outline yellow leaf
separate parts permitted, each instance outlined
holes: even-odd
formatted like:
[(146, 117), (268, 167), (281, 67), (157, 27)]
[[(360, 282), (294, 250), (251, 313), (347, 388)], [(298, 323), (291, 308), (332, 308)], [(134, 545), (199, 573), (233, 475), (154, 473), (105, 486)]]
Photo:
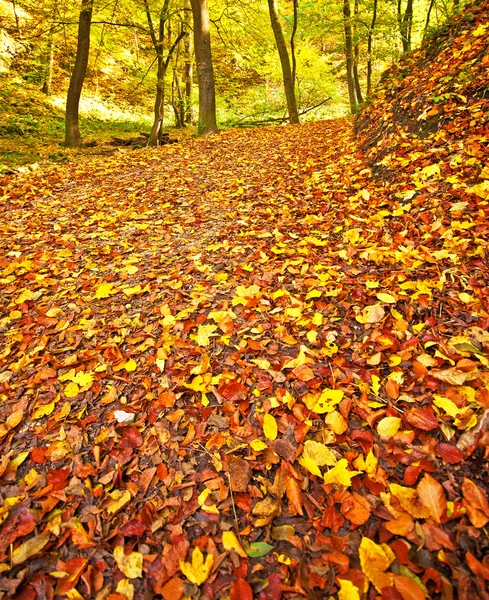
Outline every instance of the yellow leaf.
[(281, 369), (293, 369), (308, 363), (312, 362), (306, 355), (307, 348), (301, 344), (299, 353), (296, 358), (286, 362)]
[(180, 561), (180, 568), (184, 576), (192, 583), (199, 586), (206, 581), (210, 574), (213, 565), (214, 559), (212, 554), (208, 554), (204, 562), (203, 554), (197, 546), (192, 553), (192, 562)]
[(117, 546), (114, 550), (114, 558), (121, 572), (129, 579), (142, 577), (143, 557), (142, 553), (138, 552), (132, 552), (126, 555), (123, 546)]
[(261, 369), (266, 370), (270, 369), (271, 365), (269, 361), (265, 359), (253, 359), (249, 362), (251, 362), (255, 364)]
[(12, 412), (6, 420), (6, 424), (11, 428), (13, 428), (17, 426), (22, 420), (23, 416), (24, 413), (22, 409), (18, 409), (18, 410)]
[(249, 443), (250, 447), (256, 452), (259, 452), (264, 450), (269, 447), (266, 443), (258, 439), (255, 439)]
[(376, 294), (377, 299), (385, 303), (396, 303), (397, 301), (395, 297), (390, 294), (381, 292), (380, 292)]
[(307, 338), (310, 343), (315, 343), (317, 339), (318, 335), (318, 332), (314, 330), (309, 330), (306, 335)]
[(346, 421), (343, 416), (339, 412), (335, 410), (335, 411), (328, 413), (325, 418), (325, 421), (328, 428), (338, 435), (342, 435), (347, 429), (348, 425)]
[(122, 290), (125, 295), (128, 296), (134, 295), (140, 293), (142, 290), (141, 286), (139, 284), (133, 287), (131, 287), (123, 288)]
[(305, 440), (302, 458), (311, 460), (316, 466), (332, 466), (336, 464), (337, 460), (333, 453), (326, 445), (314, 440)]
[(304, 401), (307, 407), (312, 411), (318, 414), (322, 414), (332, 412), (335, 406), (341, 402), (344, 392), (340, 390), (336, 390), (325, 388), (320, 394), (319, 399), (313, 396), (309, 399), (304, 398)]
[(212, 494), (212, 490), (206, 488), (198, 495), (198, 503), (201, 508), (205, 511), (214, 514), (219, 514), (219, 510), (215, 504), (206, 504), (207, 498)]
[(317, 311), (313, 316), (311, 320), (311, 323), (316, 326), (318, 326), (322, 325), (323, 321), (323, 316), (321, 313), (317, 313)]
[(134, 265), (127, 265), (125, 268), (126, 272), (130, 275), (132, 275), (138, 272), (138, 267)]
[(64, 394), (66, 398), (72, 398), (76, 397), (79, 393), (79, 387), (76, 383), (72, 382), (71, 382), (65, 387), (64, 391)]
[(129, 580), (124, 578), (119, 581), (116, 588), (116, 593), (121, 596), (122, 596), (127, 600), (133, 600), (134, 596), (135, 589), (133, 584)]
[(248, 287), (242, 286), (238, 286), (236, 289), (235, 295), (240, 298), (251, 298), (257, 295), (260, 291), (260, 287), (257, 285), (252, 285)]
[(341, 485), (345, 487), (349, 487), (351, 485), (351, 481), (353, 477), (361, 473), (360, 471), (348, 471), (348, 461), (345, 459), (340, 459), (333, 468), (324, 474), (324, 482), (332, 484), (336, 483)]
[(378, 545), (373, 541), (367, 537), (363, 537), (359, 549), (359, 555), (361, 567), (363, 572), (380, 594), (383, 588), (393, 585), (394, 581), (393, 575), (385, 572), (396, 558), (392, 550), (385, 544)]
[(459, 294), (459, 298), (463, 303), (467, 304), (473, 302), (475, 302), (475, 298), (469, 294), (464, 292), (463, 292)]
[(54, 410), (55, 406), (55, 402), (54, 401), (48, 404), (42, 405), (41, 405), (35, 409), (31, 417), (34, 420), (39, 419), (43, 417), (51, 414)]
[(317, 465), (312, 459), (307, 457), (303, 455), (303, 456), (299, 457), (298, 461), (300, 465), (301, 465), (311, 473), (316, 476), (321, 477), (322, 475), (321, 471)]
[(39, 535), (29, 539), (13, 551), (11, 559), (12, 566), (16, 566), (21, 564), (31, 557), (38, 553), (45, 547), (49, 540), (50, 536), (48, 535)]
[(73, 377), (72, 381), (77, 384), (81, 387), (84, 387), (88, 385), (93, 382), (94, 378), (91, 372), (86, 372), (80, 371)]
[(379, 304), (376, 304), (365, 307), (362, 312), (355, 317), (358, 322), (364, 324), (368, 323), (372, 324), (380, 322), (384, 318), (385, 314), (383, 307)]
[(16, 298), (15, 303), (17, 304), (21, 304), (28, 300), (32, 299), (32, 298), (34, 294), (31, 290), (25, 289), (24, 289), (22, 293)]
[(278, 432), (278, 428), (277, 423), (274, 417), (271, 414), (267, 413), (264, 416), (263, 424), (263, 428), (264, 434), (266, 438), (272, 441), (276, 439)]
[(131, 358), (130, 360), (125, 363), (123, 368), (128, 372), (132, 372), (136, 370), (137, 368), (137, 364), (135, 360)]
[(108, 298), (114, 292), (112, 283), (102, 283), (97, 289), (95, 294), (95, 298), (100, 299)]
[(338, 593), (338, 600), (361, 600), (360, 594), (358, 589), (351, 581), (347, 580), (338, 579), (339, 585), (340, 583), (341, 588)]
[(372, 375), (371, 380), (372, 381), (371, 386), (370, 386), (375, 395), (379, 396), (380, 386), (380, 378), (376, 375)]
[(454, 418), (462, 411), (458, 407), (453, 401), (448, 398), (438, 395), (433, 395), (433, 403), (438, 407), (444, 410), (445, 413)]
[(217, 325), (208, 324), (210, 325), (199, 325), (198, 329), (197, 334), (189, 335), (192, 340), (196, 341), (199, 346), (204, 347), (208, 346), (210, 343), (210, 338), (214, 333), (217, 329)]
[[(9, 313), (9, 318), (13, 320), (18, 319), (20, 319), (22, 316), (22, 312), (18, 310), (14, 310)], [(51, 316), (49, 315), (48, 315), (46, 316)]]
[(398, 431), (401, 425), (401, 418), (388, 416), (383, 418), (379, 422), (377, 426), (377, 432), (381, 437), (383, 439), (389, 439), (393, 437)]
[(110, 516), (115, 514), (127, 504), (131, 500), (131, 496), (128, 490), (120, 491), (122, 490), (115, 490), (109, 494), (110, 500), (107, 507), (107, 514)]
[(222, 540), (223, 546), (226, 551), (230, 551), (232, 549), (240, 556), (243, 558), (247, 558), (247, 555), (235, 534), (231, 531), (224, 531), (222, 535)]

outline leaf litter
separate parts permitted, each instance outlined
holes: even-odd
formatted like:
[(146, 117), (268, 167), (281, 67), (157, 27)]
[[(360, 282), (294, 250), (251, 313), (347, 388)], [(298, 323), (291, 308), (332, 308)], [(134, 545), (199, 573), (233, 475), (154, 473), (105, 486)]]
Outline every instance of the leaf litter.
[[(130, 160), (114, 158), (41, 171), (27, 178), (3, 179), (0, 225), (2, 303), (0, 316), (1, 484), (0, 597), (35, 598), (239, 598), (384, 598), (395, 599), (488, 597), (488, 550), (487, 447), (489, 443), (489, 309), (487, 296), (488, 100), (475, 94), (463, 102), (450, 91), (435, 105), (446, 117), (435, 133), (420, 137), (408, 129), (427, 108), (402, 122), (387, 107), (417, 85), (438, 94), (437, 68), (399, 84), (395, 68), (367, 114), (358, 145), (347, 120), (224, 133), (169, 148), (134, 152)], [(480, 9), (469, 28), (464, 20), (451, 33), (453, 43), (434, 59), (442, 72), (448, 50), (454, 48), (460, 63), (485, 66), (487, 13)], [(393, 117), (379, 123), (379, 113)]]

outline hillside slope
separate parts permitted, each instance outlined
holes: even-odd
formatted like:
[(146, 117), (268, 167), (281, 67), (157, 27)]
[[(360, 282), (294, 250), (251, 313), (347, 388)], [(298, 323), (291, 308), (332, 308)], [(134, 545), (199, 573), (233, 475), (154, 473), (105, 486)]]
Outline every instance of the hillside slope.
[(430, 162), (436, 172), (437, 195), (444, 191), (457, 197), (470, 189), (481, 198), (486, 198), (489, 185), (483, 183), (489, 176), (481, 167), (489, 163), (489, 1), (481, 0), (475, 2), (441, 31), (424, 47), (402, 58), (399, 64), (385, 73), (372, 101), (355, 124), (359, 139), (368, 161), (374, 166), (374, 173), (381, 173), (390, 179), (397, 179), (400, 185), (414, 181), (426, 165), (426, 152), (432, 156)]

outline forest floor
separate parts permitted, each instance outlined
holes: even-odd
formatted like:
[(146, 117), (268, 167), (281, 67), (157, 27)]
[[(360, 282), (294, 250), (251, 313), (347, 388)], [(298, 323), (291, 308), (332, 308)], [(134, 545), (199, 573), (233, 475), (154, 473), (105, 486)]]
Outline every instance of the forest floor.
[(408, 56), (386, 74), (374, 100), (357, 123), (358, 139), (347, 119), (223, 133), (157, 149), (145, 149), (40, 169), (34, 173), (0, 179), (0, 599), (213, 599), (462, 600), (489, 599), (489, 471), (489, 89), (489, 1), (481, 0), (424, 48)]
[(0, 318), (1, 478), (0, 597), (19, 598), (184, 598), (359, 598), (365, 593), (396, 599), (465, 597), (463, 589), (484, 599), (488, 576), (486, 524), (489, 520), (485, 431), (489, 417), (489, 308), (487, 294), (487, 204), (474, 192), (442, 204), (436, 192), (447, 174), (420, 161), (411, 181), (399, 186), (395, 171), (377, 178), (355, 142), (350, 122), (343, 120), (224, 133), (168, 147), (58, 167), (4, 181), (0, 227), (2, 303)]

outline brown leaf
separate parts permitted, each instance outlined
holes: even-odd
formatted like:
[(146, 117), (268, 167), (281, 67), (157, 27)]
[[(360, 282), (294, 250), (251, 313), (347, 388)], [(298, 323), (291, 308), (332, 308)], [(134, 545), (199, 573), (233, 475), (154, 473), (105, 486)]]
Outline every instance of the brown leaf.
[(229, 470), (231, 488), (234, 493), (242, 493), (246, 492), (248, 487), (251, 476), (251, 467), (249, 462), (243, 459), (232, 460)]

